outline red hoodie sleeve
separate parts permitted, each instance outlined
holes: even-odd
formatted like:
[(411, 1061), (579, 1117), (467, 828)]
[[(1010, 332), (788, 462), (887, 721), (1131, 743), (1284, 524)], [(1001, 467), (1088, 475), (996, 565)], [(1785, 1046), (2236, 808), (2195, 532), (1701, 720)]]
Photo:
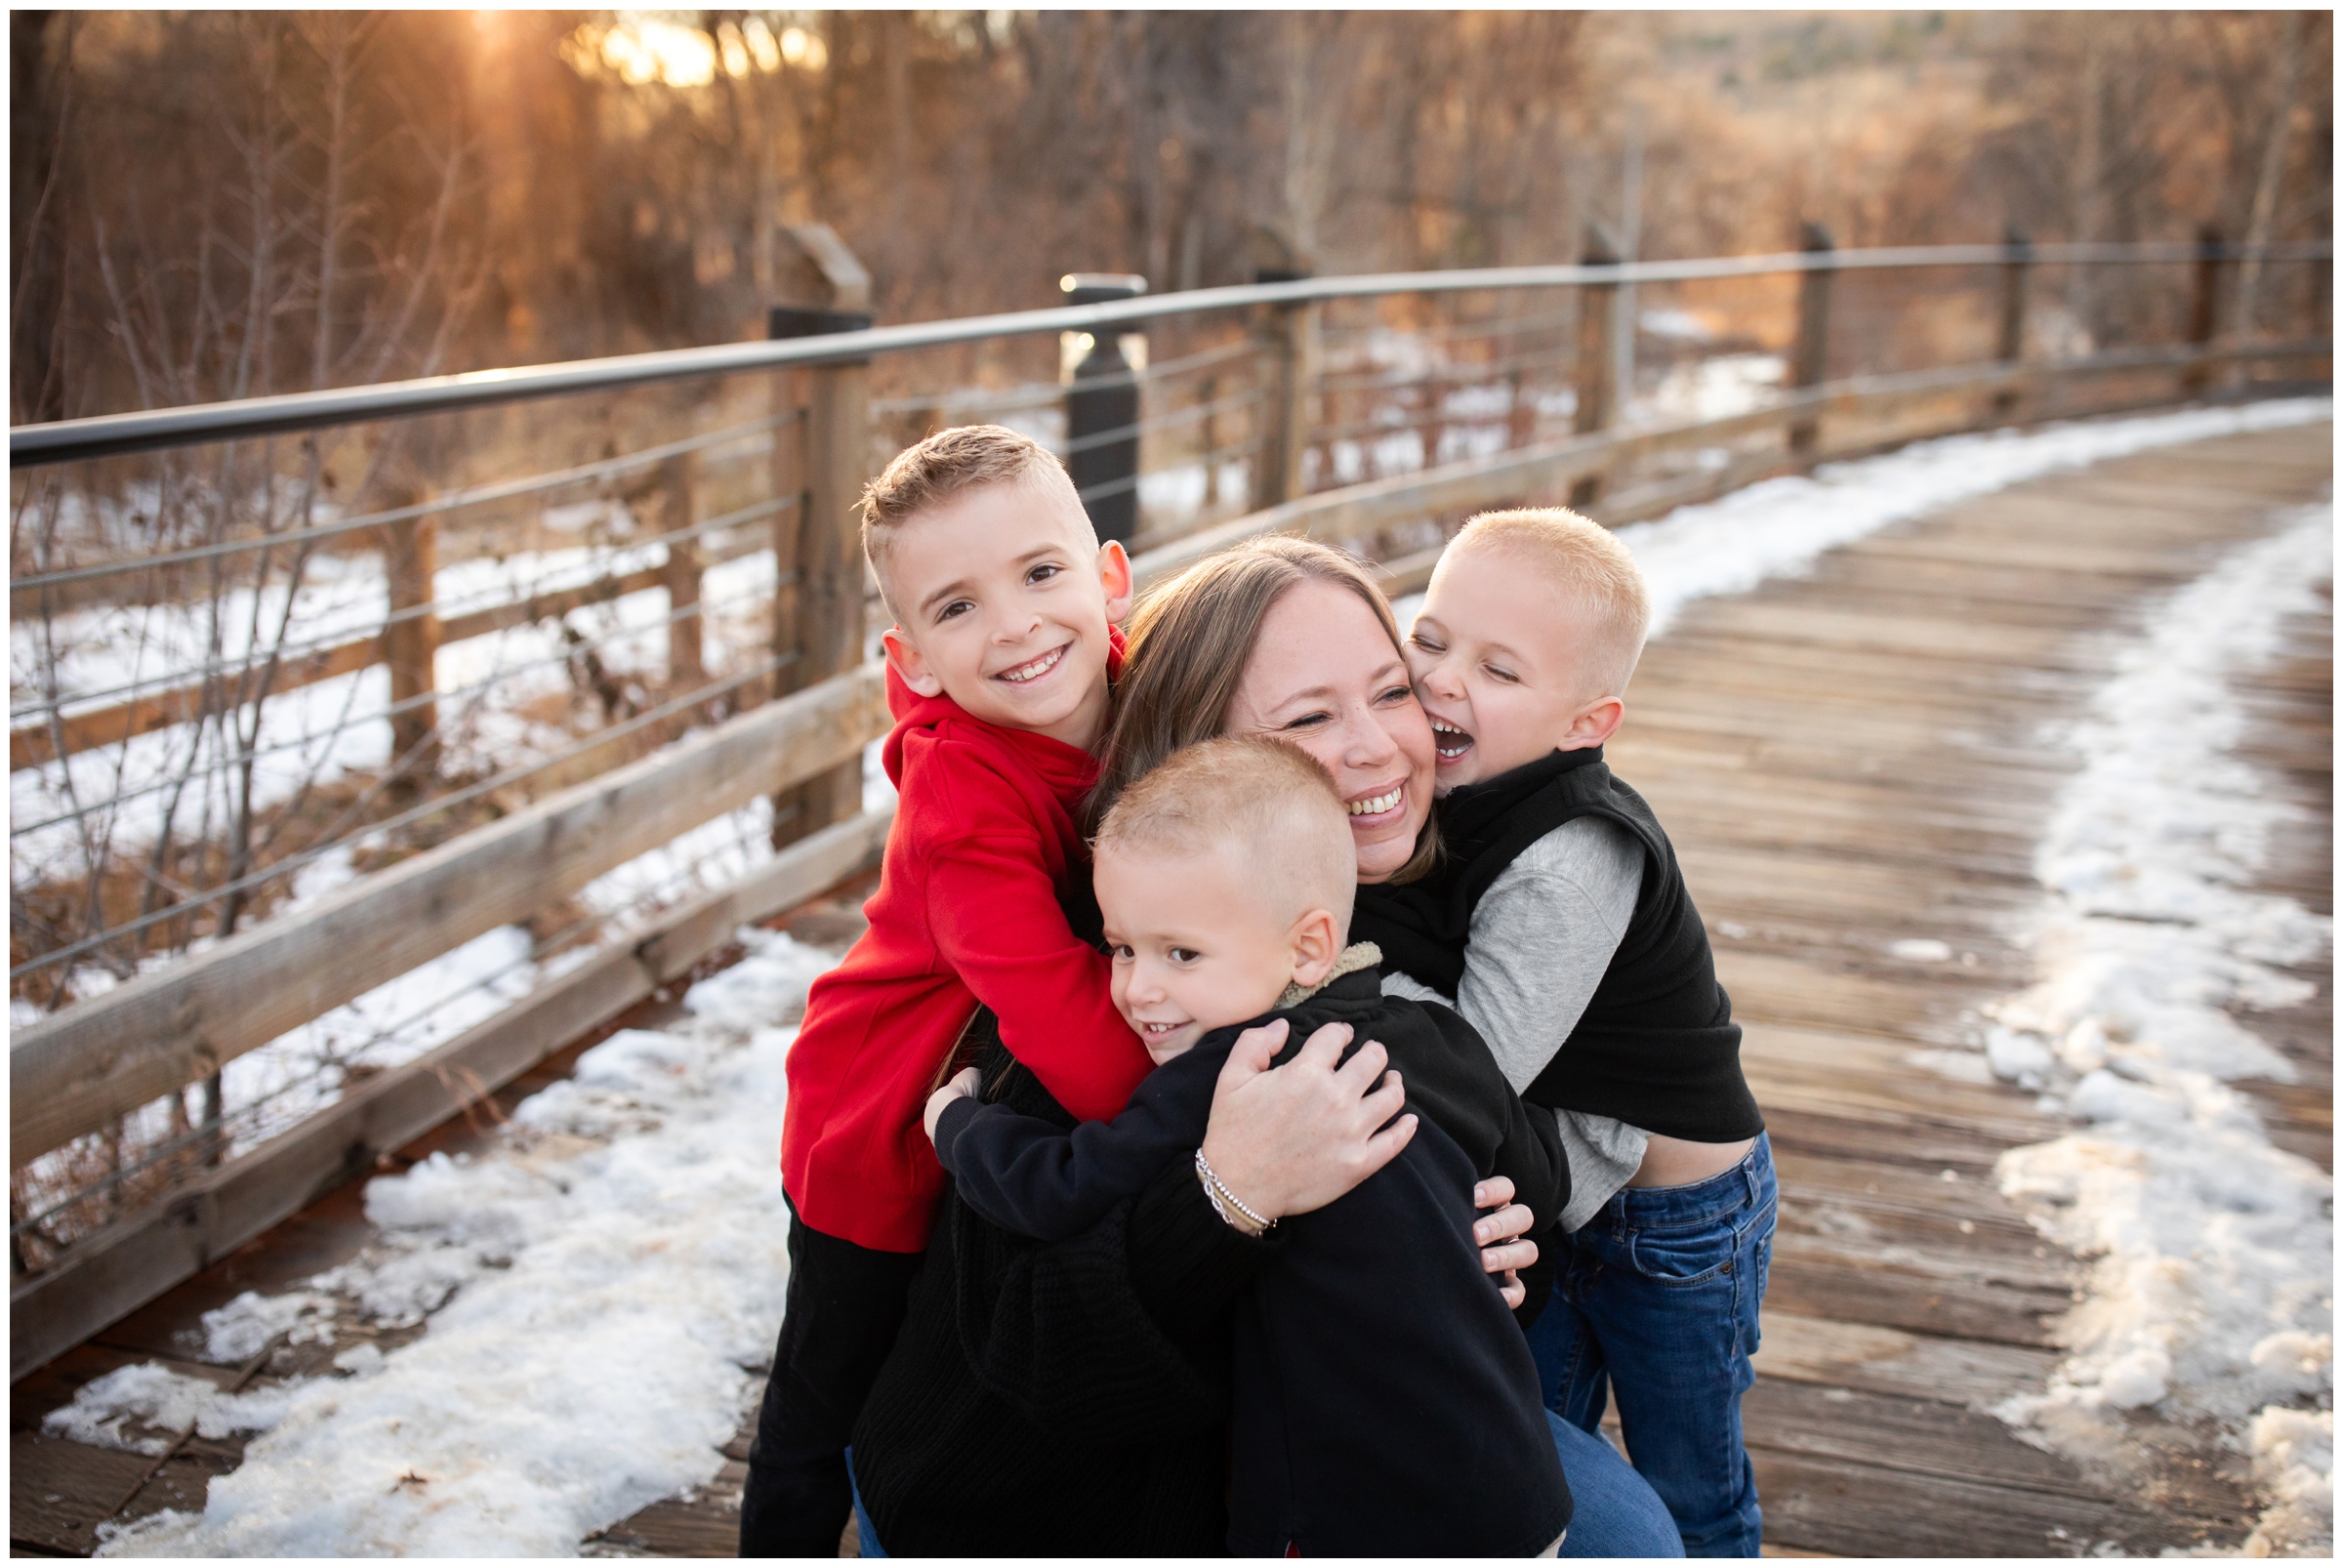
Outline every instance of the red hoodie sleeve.
[(1119, 1113), (1152, 1065), (1136, 1036), (1111, 1005), (1108, 958), (1075, 936), (1059, 904), (1036, 824), (1017, 803), (1012, 786), (985, 768), (953, 768), (954, 817), (967, 829), (925, 846), (926, 916), (939, 958), (999, 1019), (1002, 1042), (1068, 1111), (1082, 1120), (1107, 1120)]

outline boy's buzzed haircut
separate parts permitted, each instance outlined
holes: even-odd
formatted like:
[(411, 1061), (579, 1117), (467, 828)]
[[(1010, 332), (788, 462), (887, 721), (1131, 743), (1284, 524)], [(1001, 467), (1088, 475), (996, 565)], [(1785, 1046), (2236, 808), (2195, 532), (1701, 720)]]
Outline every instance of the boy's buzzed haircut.
[(1346, 932), (1356, 892), (1356, 856), (1346, 805), (1326, 767), (1296, 747), (1260, 736), (1221, 736), (1180, 749), (1123, 792), (1101, 822), (1095, 844), (1101, 848), (1153, 849), (1194, 854), (1229, 845), (1261, 879), (1263, 894), (1280, 900), (1282, 917), (1291, 921), (1315, 908), (1328, 909)]
[(1076, 514), (1089, 520), (1066, 470), (1048, 449), (1030, 437), (1002, 426), (987, 424), (953, 428), (938, 432), (897, 454), (879, 476), (866, 483), (861, 496), (863, 549), (892, 608), (885, 558), (893, 528), (925, 511), (973, 489), (1000, 483), (1027, 483), (1061, 490)]
[(1623, 695), (1637, 664), (1651, 619), (1651, 605), (1644, 579), (1631, 552), (1608, 528), (1564, 507), (1487, 512), (1468, 520), (1457, 534), (1449, 550), (1497, 550), (1541, 575), (1564, 597), (1593, 618), (1587, 697)]

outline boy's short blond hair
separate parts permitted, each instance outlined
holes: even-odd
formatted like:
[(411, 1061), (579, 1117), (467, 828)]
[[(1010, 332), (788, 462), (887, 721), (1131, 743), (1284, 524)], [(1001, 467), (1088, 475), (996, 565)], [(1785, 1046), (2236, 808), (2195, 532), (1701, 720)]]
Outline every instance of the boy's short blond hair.
[(865, 486), (860, 499), (862, 546), (892, 610), (893, 606), (885, 559), (893, 529), (923, 513), (976, 488), (1002, 483), (1023, 483), (1060, 492), (1089, 528), (1089, 519), (1066, 470), (1047, 448), (1027, 435), (999, 425), (975, 425), (943, 430), (899, 452), (880, 475)]
[(1321, 907), (1335, 914), (1339, 931), (1348, 929), (1356, 889), (1356, 856), (1347, 806), (1327, 768), (1295, 746), (1259, 736), (1221, 736), (1177, 751), (1122, 792), (1101, 822), (1094, 844), (1102, 851), (1126, 849), (1193, 854), (1233, 847), (1248, 871), (1258, 875), (1263, 897), (1277, 900), (1281, 917), (1291, 921)]
[(1450, 557), (1466, 550), (1500, 552), (1512, 561), (1541, 576), (1589, 621), (1586, 697), (1624, 695), (1640, 655), (1651, 620), (1651, 603), (1643, 576), (1631, 553), (1608, 528), (1564, 507), (1487, 512), (1466, 521), (1448, 548)]

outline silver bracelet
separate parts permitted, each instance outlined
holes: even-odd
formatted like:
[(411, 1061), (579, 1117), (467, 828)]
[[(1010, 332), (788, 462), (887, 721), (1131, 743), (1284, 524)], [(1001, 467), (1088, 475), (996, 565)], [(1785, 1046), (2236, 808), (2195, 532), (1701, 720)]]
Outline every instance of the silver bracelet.
[(1234, 1194), (1211, 1168), (1200, 1145), (1195, 1154), (1195, 1167), (1206, 1187), (1208, 1199), (1222, 1219), (1234, 1226), (1223, 1201), (1265, 1233), (1276, 1226), (1277, 1220), (1260, 1216)]

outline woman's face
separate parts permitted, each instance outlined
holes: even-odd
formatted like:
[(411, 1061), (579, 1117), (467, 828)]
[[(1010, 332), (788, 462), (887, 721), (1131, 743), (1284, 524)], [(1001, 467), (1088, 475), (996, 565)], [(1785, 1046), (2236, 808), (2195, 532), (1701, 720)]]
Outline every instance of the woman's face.
[(1432, 731), (1412, 690), (1407, 667), (1373, 610), (1353, 593), (1333, 583), (1306, 578), (1276, 600), (1265, 617), (1227, 715), (1226, 732), (1272, 736), (1296, 744), (1328, 767), (1348, 805), (1361, 883), (1383, 882), (1409, 860), (1431, 808), (1435, 759)]

